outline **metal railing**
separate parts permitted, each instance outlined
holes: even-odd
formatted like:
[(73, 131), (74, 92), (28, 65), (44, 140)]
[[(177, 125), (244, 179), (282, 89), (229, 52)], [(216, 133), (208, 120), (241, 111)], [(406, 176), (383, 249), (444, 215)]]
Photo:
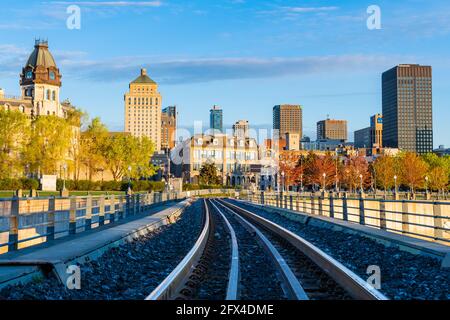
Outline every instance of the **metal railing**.
[(58, 197), (12, 198), (0, 198), (0, 254), (17, 250), (70, 235), (72, 235), (118, 221), (130, 216), (145, 212), (151, 205), (162, 202), (190, 197), (223, 193), (234, 196), (234, 190), (220, 190), (199, 190), (177, 193), (173, 192), (155, 193), (139, 193), (131, 195), (111, 195)]
[(262, 192), (258, 194), (252, 193), (242, 197), (254, 203), (292, 210), (308, 214), (322, 216), (346, 221), (401, 234), (450, 245), (450, 201), (417, 200), (395, 200), (366, 198), (363, 194), (356, 197), (350, 197), (345, 194), (341, 195), (332, 193), (312, 194), (307, 195), (298, 193), (268, 193)]

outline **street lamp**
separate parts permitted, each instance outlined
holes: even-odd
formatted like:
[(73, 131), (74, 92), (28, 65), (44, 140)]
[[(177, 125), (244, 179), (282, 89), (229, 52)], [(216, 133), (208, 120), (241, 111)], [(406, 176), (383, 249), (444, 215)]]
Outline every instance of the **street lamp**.
[(131, 194), (131, 172), (132, 168), (130, 165), (128, 168), (128, 179), (129, 177), (128, 184), (128, 191), (127, 191), (130, 196)]
[(301, 192), (303, 192), (303, 172), (300, 176), (300, 180), (301, 178), (300, 183), (301, 183), (300, 188)]
[(426, 195), (428, 195), (428, 180), (429, 180), (428, 176), (425, 176), (425, 183), (426, 191)]
[(360, 181), (360, 191), (362, 195), (363, 192), (363, 175), (361, 174), (359, 175)]
[(326, 179), (325, 181), (326, 177), (326, 173), (323, 173), (322, 177), (323, 175), (323, 190), (325, 193), (326, 189), (325, 191), (326, 187)]
[(66, 190), (65, 179), (66, 179), (67, 165), (65, 162), (63, 165), (63, 186), (62, 190), (64, 191)]
[(283, 193), (285, 188), (284, 184), (285, 184), (284, 180), (285, 172), (283, 171), (281, 172), (282, 180), (282, 184), (281, 182), (282, 186), (281, 184), (282, 190)]

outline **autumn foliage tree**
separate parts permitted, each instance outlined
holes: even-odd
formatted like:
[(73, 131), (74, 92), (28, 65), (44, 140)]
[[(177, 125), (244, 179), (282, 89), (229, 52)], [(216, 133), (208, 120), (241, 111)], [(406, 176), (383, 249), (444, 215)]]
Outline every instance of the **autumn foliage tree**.
[(363, 186), (367, 185), (369, 181), (370, 174), (369, 173), (367, 160), (363, 157), (357, 156), (359, 157), (350, 157), (345, 160), (345, 165), (342, 171), (342, 178), (344, 183), (350, 191), (357, 190), (359, 185), (361, 184), (361, 176), (362, 178)]
[(408, 152), (401, 156), (400, 161), (400, 169), (401, 175), (400, 175), (402, 183), (408, 186), (411, 192), (414, 192), (415, 188), (420, 188), (424, 186), (425, 182), (425, 177), (427, 173), (428, 167), (427, 163), (418, 155), (414, 153)]
[(389, 156), (382, 156), (377, 158), (373, 165), (374, 176), (376, 185), (382, 187), (385, 192), (389, 189), (393, 187), (394, 183), (395, 169), (395, 161), (393, 157)]

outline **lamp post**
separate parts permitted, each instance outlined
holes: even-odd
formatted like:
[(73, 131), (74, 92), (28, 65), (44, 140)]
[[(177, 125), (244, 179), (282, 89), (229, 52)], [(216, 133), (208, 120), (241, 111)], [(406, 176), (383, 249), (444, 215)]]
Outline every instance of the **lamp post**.
[(301, 184), (300, 187), (301, 192), (303, 192), (303, 172), (300, 176), (300, 180), (301, 178), (300, 183)]
[(428, 180), (429, 180), (428, 176), (425, 176), (425, 182), (426, 194), (426, 198), (428, 201)]
[(359, 175), (360, 181), (360, 193), (362, 194), (364, 190), (363, 189), (363, 175), (361, 174)]
[(62, 190), (64, 191), (66, 190), (66, 186), (65, 182), (67, 169), (67, 165), (65, 162), (63, 165), (63, 186)]
[(326, 189), (325, 191), (326, 187), (326, 173), (323, 173), (322, 177), (323, 175), (323, 190), (325, 193)]
[(282, 192), (284, 192), (285, 188), (284, 184), (286, 183), (284, 181), (285, 173), (283, 170), (281, 173), (282, 180), (281, 183)]
[(130, 165), (128, 168), (128, 190), (127, 192), (130, 196), (131, 194), (131, 172), (132, 168)]

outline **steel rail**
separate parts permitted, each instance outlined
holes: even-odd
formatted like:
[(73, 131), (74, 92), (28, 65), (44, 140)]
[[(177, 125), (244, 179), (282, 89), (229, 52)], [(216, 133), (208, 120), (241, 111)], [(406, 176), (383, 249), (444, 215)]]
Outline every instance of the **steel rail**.
[(217, 211), (224, 220), (229, 232), (231, 239), (231, 263), (228, 282), (226, 300), (239, 300), (239, 274), (240, 270), (239, 265), (239, 251), (237, 239), (236, 234), (233, 228), (226, 217), (218, 207), (211, 200), (207, 200)]
[(233, 208), (245, 216), (288, 241), (314, 262), (319, 267), (347, 291), (354, 299), (361, 300), (388, 300), (388, 298), (365, 281), (341, 263), (327, 254), (311, 243), (290, 231), (273, 222), (227, 201), (221, 201), (227, 206)]
[(210, 229), (210, 214), (205, 200), (204, 199), (205, 215), (205, 219), (204, 226), (200, 235), (196, 242), (189, 252), (171, 273), (154, 289), (152, 293), (145, 298), (145, 300), (171, 300), (178, 292), (195, 267), (203, 253), (207, 243)]
[(251, 223), (244, 218), (239, 214), (229, 207), (225, 206), (222, 201), (218, 201), (219, 205), (227, 209), (236, 217), (237, 217), (242, 224), (257, 235), (259, 241), (262, 245), (267, 251), (273, 260), (276, 267), (280, 272), (283, 281), (285, 285), (283, 288), (286, 292), (289, 299), (298, 300), (310, 300), (297, 278), (287, 263), (278, 251), (262, 232), (256, 227)]

